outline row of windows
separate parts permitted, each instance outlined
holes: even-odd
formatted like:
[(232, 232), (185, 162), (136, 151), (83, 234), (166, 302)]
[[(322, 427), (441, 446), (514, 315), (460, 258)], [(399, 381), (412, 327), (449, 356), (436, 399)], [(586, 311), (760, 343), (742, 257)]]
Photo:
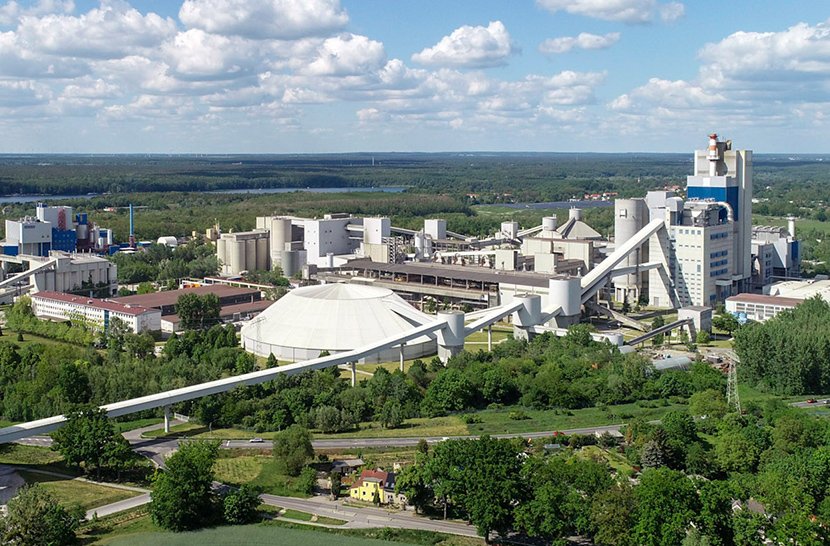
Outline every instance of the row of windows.
[(710, 272), (710, 277), (714, 277), (722, 275), (727, 273), (728, 272), (728, 268), (724, 268), (722, 269)]
[(710, 240), (714, 240), (726, 238), (729, 236), (729, 232), (724, 232), (720, 233), (715, 233), (710, 235)]
[(710, 262), (710, 267), (716, 267), (720, 266), (725, 265), (728, 263), (728, 259), (722, 259), (724, 260), (719, 260), (714, 262)]
[(728, 255), (728, 250), (721, 250), (723, 251), (714, 252), (710, 253), (710, 259)]

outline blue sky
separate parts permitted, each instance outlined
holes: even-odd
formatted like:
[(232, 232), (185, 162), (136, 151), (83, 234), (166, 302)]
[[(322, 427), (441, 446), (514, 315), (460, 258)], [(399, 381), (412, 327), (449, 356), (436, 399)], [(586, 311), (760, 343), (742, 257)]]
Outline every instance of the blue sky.
[(117, 0), (0, 0), (0, 153), (41, 152), (282, 153), (372, 151), (687, 151), (705, 145), (707, 133), (715, 130), (739, 146), (762, 152), (830, 152), (830, 5), (824, 0), (790, 2), (685, 0)]

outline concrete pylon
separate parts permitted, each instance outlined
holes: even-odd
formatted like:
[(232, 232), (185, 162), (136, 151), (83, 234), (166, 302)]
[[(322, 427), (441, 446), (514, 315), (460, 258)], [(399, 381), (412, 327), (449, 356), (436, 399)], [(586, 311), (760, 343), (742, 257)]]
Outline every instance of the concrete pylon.
[(451, 357), (456, 355), (462, 351), (464, 347), (465, 332), (464, 321), (464, 313), (460, 311), (442, 311), (438, 313), (439, 318), (445, 319), (447, 323), (445, 327), (437, 331), (438, 349), (438, 356), (442, 363), (446, 363)]
[(164, 406), (164, 431), (166, 434), (170, 433), (171, 410), (171, 408), (168, 404), (168, 406)]
[(348, 364), (351, 374), (351, 386), (354, 387), (356, 386), (356, 362), (353, 361)]
[(532, 328), (539, 325), (542, 321), (541, 306), (541, 296), (536, 294), (521, 294), (514, 298), (522, 303), (522, 307), (513, 313), (514, 337), (517, 339), (524, 339), (529, 341), (533, 335)]

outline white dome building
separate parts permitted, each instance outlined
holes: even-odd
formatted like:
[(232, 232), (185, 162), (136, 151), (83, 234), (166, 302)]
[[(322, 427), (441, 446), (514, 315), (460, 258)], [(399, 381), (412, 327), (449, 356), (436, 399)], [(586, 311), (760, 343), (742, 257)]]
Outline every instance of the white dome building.
[[(355, 349), (410, 330), (419, 325), (431, 322), (436, 318), (418, 311), (389, 289), (357, 284), (326, 284), (299, 288), (289, 292), (241, 329), (242, 344), (245, 350), (264, 357), (273, 354), (278, 360), (301, 361), (316, 358), (325, 350), (332, 354)], [(437, 343), (434, 337), (426, 335), (407, 342), (404, 348), (404, 359), (411, 359), (436, 354)], [(392, 362), (400, 360), (400, 348), (395, 347), (367, 357), (360, 362)]]

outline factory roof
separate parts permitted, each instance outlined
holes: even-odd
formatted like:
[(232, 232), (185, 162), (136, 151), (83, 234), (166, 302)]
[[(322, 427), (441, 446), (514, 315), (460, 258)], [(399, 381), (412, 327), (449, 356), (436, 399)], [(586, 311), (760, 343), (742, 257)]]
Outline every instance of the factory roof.
[[(260, 300), (252, 302), (239, 304), (226, 305), (221, 308), (219, 318), (222, 319), (232, 318), (237, 313), (243, 316), (253, 313), (260, 313), (272, 305), (275, 301), (265, 300)], [(163, 316), (162, 320), (174, 324), (178, 324), (181, 320), (177, 314)]]
[(771, 286), (770, 291), (770, 295), (801, 299), (807, 299), (814, 296), (819, 295), (826, 301), (830, 301), (830, 280), (793, 280), (791, 281), (785, 281), (777, 283)]
[(179, 297), (184, 294), (194, 294), (199, 295), (214, 294), (219, 298), (258, 294), (259, 291), (249, 289), (216, 284), (218, 285), (208, 285), (195, 288), (189, 288), (157, 292), (148, 294), (135, 295), (116, 298), (114, 300), (120, 303), (126, 303), (148, 307), (159, 307), (175, 305)]
[(553, 275), (530, 272), (507, 271), (490, 269), (477, 266), (456, 266), (422, 262), (418, 263), (390, 264), (376, 262), (366, 259), (357, 259), (347, 263), (340, 269), (361, 269), (382, 272), (415, 275), (443, 277), (481, 282), (514, 284), (527, 286), (548, 287), (550, 278), (560, 278), (562, 275)]
[[(338, 283), (303, 287), (290, 291), (242, 328), (242, 338), (281, 347), (310, 348), (332, 351), (351, 350), (413, 329), (413, 323), (424, 324), (433, 321), (433, 317), (420, 312), (388, 289), (362, 285)], [(426, 341), (425, 337), (414, 341), (418, 343)]]
[(128, 315), (138, 316), (150, 312), (156, 312), (156, 310), (137, 305), (120, 303), (110, 300), (105, 300), (52, 291), (41, 291), (31, 296), (34, 299), (50, 300), (93, 308), (116, 312)]
[(728, 297), (727, 301), (739, 303), (759, 304), (770, 305), (776, 305), (789, 307), (793, 307), (803, 302), (803, 300), (799, 298), (787, 297), (774, 295), (754, 294), (746, 293)]

